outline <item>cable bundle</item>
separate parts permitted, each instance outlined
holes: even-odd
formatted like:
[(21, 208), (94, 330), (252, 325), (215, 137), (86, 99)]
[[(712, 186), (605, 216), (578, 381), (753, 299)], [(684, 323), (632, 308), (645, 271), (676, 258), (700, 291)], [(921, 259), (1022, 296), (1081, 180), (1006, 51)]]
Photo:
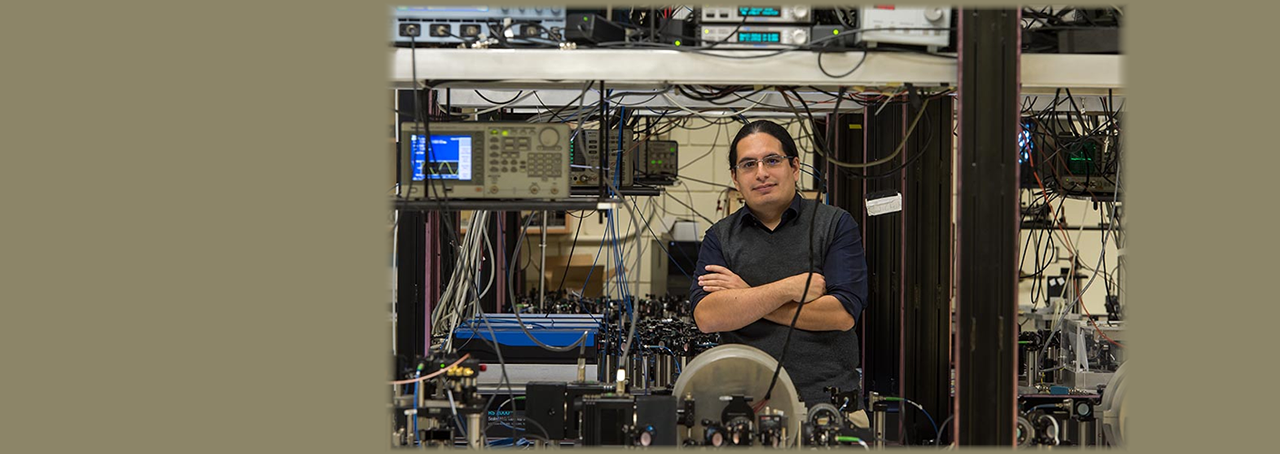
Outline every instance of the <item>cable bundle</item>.
[(446, 336), (445, 349), (452, 350), (452, 332), (463, 320), (479, 316), (481, 312), (478, 302), (492, 288), (496, 273), (491, 271), (485, 284), (483, 290), (479, 290), (479, 267), (484, 256), (488, 258), (488, 263), (495, 264), (493, 250), (486, 234), (487, 227), (492, 211), (476, 211), (471, 218), (468, 234), (461, 240), (452, 273), (445, 289), (432, 314), (432, 336)]

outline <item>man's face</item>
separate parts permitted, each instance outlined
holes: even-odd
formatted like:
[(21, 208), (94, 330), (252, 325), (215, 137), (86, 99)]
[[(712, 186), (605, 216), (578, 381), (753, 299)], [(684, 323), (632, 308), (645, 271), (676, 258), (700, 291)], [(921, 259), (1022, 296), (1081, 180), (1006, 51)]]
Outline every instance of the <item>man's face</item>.
[[(737, 143), (737, 162), (732, 172), (735, 186), (743, 196), (747, 206), (753, 209), (776, 209), (789, 205), (794, 197), (799, 176), (799, 169), (790, 158), (785, 155), (780, 141), (771, 135), (758, 132), (745, 137)], [(755, 162), (756, 166), (741, 168), (742, 163), (749, 164)]]

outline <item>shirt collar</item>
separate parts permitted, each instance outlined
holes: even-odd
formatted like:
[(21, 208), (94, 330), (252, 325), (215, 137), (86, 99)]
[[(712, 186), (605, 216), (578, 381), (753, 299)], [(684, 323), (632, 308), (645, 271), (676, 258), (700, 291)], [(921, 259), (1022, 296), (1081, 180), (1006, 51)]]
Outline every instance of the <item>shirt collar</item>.
[[(797, 191), (791, 203), (783, 213), (780, 221), (779, 226), (796, 217), (799, 213), (801, 206), (801, 199), (799, 191)], [(744, 205), (740, 210), (744, 210), (743, 222), (748, 223), (752, 222), (763, 225), (754, 215), (749, 208)]]

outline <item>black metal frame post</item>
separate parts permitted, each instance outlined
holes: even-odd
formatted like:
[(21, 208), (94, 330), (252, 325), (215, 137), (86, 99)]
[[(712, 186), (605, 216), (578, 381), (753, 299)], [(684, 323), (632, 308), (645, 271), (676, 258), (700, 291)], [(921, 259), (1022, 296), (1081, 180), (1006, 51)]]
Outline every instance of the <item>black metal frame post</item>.
[(404, 210), (399, 213), (397, 229), (396, 256), (397, 285), (396, 322), (396, 354), (398, 358), (396, 367), (406, 367), (415, 357), (425, 353), (425, 345), (422, 341), (427, 335), (425, 320), (426, 258), (425, 250), (426, 230), (426, 217), (424, 212), (413, 210)]
[[(865, 237), (865, 253), (868, 271), (868, 300), (861, 323), (864, 342), (864, 390), (891, 396), (901, 396), (902, 320), (902, 248), (903, 220), (902, 213), (893, 213), (871, 216), (864, 214), (860, 223)], [(865, 109), (864, 157), (854, 162), (869, 162), (886, 157), (892, 153), (902, 140), (906, 128), (903, 119), (905, 112), (904, 105), (895, 103), (879, 108)], [(898, 175), (884, 178), (862, 179), (862, 195), (868, 195), (883, 191), (902, 191), (902, 179)], [(859, 173), (873, 174), (885, 172), (896, 165), (897, 161), (866, 169), (858, 169)], [(896, 423), (891, 429), (889, 435), (901, 434)]]
[[(522, 259), (521, 252), (516, 249), (523, 226), (521, 211), (510, 211), (505, 214), (503, 221), (503, 240), (504, 245), (502, 249), (504, 256), (501, 269), (503, 273), (509, 272), (509, 267), (518, 267)], [(515, 306), (519, 301), (519, 295), (526, 295), (527, 279), (522, 271), (518, 271), (520, 277), (512, 282), (512, 290), (506, 290), (507, 280), (504, 273), (499, 280), (503, 283), (503, 290), (502, 294), (504, 299), (510, 294), (514, 293), (518, 297), (514, 300), (505, 302), (502, 306), (509, 312), (517, 310)]]
[(957, 224), (956, 375), (956, 440), (962, 445), (1014, 446), (1016, 405), (1017, 244), (1019, 235), (1018, 165), (1016, 137), (1019, 131), (1018, 64), (1020, 53), (1020, 17), (1017, 9), (961, 9), (959, 21), (959, 132)]
[[(902, 396), (917, 402), (940, 424), (952, 414), (950, 387), (951, 308), (950, 303), (951, 263), (952, 130), (953, 106), (950, 96), (930, 100), (927, 113), (909, 138), (902, 157), (904, 162), (921, 153), (904, 171), (903, 205), (904, 251), (904, 281), (905, 297), (902, 314), (903, 320)], [(917, 412), (908, 411), (904, 417), (907, 433), (918, 434), (931, 432), (934, 428), (925, 417)], [(910, 107), (905, 118), (914, 118), (918, 110)]]

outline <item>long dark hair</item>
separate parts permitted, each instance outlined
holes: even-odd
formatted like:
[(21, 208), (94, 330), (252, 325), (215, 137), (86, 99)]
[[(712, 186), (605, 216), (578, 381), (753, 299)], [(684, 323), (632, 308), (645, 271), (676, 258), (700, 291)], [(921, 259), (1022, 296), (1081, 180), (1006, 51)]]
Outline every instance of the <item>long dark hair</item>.
[(730, 149), (728, 157), (731, 169), (736, 165), (737, 152), (736, 147), (740, 140), (754, 133), (764, 133), (772, 136), (781, 142), (782, 149), (788, 158), (798, 158), (798, 151), (793, 139), (787, 130), (781, 126), (769, 120), (756, 120), (741, 128), (731, 143)]

